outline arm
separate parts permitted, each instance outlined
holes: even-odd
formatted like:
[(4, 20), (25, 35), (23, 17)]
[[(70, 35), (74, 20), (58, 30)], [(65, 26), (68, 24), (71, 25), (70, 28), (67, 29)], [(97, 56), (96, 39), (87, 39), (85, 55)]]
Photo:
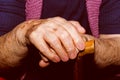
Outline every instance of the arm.
[[(0, 37), (0, 67), (1, 69), (13, 67), (19, 66), (21, 63), (21, 61), (27, 54), (28, 49), (24, 39), (25, 39), (23, 36), (23, 34), (19, 35), (21, 34), (17, 35), (19, 34), (15, 34), (19, 32), (16, 31), (19, 31), (17, 30), (21, 28), (19, 27), (25, 26), (23, 24), (25, 23), (18, 25), (15, 29), (8, 33)], [(21, 37), (21, 41), (19, 40)], [(19, 36), (20, 38), (17, 37)]]
[(39, 20), (29, 20), (31, 21), (27, 21), (20, 24), (18, 26), (8, 33), (0, 37), (0, 69), (7, 69), (16, 67), (22, 65), (23, 61), (24, 63), (23, 59), (28, 55), (28, 45), (30, 45), (30, 43), (28, 39), (27, 40), (26, 35), (29, 29), (32, 29), (32, 27), (38, 24), (40, 24), (41, 21)]
[[(84, 35), (84, 37), (87, 41), (91, 40), (95, 40), (94, 47), (94, 59), (97, 65), (101, 67), (105, 67), (111, 65), (120, 65), (120, 35), (118, 34), (111, 34), (105, 35), (107, 34), (101, 34), (99, 38), (95, 38), (92, 36), (88, 35)], [(89, 54), (88, 52), (87, 54)]]
[(112, 64), (113, 65), (120, 65), (120, 35), (118, 34), (115, 34), (111, 35), (102, 35), (101, 34), (100, 39), (96, 39), (95, 44), (95, 59), (96, 63), (100, 65), (102, 67), (107, 66)]

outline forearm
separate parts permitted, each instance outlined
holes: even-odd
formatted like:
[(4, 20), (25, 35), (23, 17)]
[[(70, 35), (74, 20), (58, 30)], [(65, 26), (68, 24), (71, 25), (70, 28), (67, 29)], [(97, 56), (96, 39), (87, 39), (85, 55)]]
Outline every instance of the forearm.
[(6, 68), (19, 66), (22, 62), (22, 60), (26, 57), (28, 53), (27, 54), (28, 50), (28, 45), (30, 45), (30, 42), (27, 35), (31, 34), (28, 32), (32, 32), (30, 31), (34, 29), (32, 27), (41, 23), (41, 20), (30, 20), (25, 22), (24, 22), (20, 24), (10, 32), (0, 37), (0, 68)]
[(97, 64), (102, 67), (104, 67), (110, 65), (120, 65), (120, 36), (118, 35), (119, 36), (113, 35), (108, 36), (106, 35), (100, 35), (102, 36), (98, 39), (95, 39), (95, 55), (94, 53), (95, 57), (95, 60), (96, 64)]
[(23, 56), (27, 56), (24, 54), (28, 51), (27, 50), (26, 46), (23, 46), (22, 43), (21, 45), (17, 39), (15, 32), (15, 31), (11, 32), (10, 32), (0, 37), (0, 67), (4, 69), (5, 68), (14, 67), (19, 65), (20, 64), (23, 57)]
[[(84, 52), (80, 53), (79, 56), (84, 56), (82, 55), (90, 54), (94, 52), (94, 59), (97, 65), (100, 65), (98, 66), (103, 67), (111, 65), (120, 65), (120, 35), (118, 34), (110, 35), (111, 34), (107, 35), (100, 35), (100, 37), (98, 38), (92, 37), (94, 36), (87, 35), (83, 35), (83, 39), (86, 41), (89, 41), (86, 43), (90, 43), (86, 45), (88, 46), (85, 46), (88, 48), (85, 48)], [(93, 41), (90, 41), (91, 40)]]
[(28, 49), (27, 46), (27, 41), (25, 37), (27, 30), (28, 29), (30, 29), (28, 28), (32, 26), (29, 26), (29, 20), (28, 22), (24, 22), (20, 24), (10, 32), (0, 37), (0, 65), (1, 69), (13, 67), (14, 67), (18, 66), (22, 63), (23, 57), (24, 59), (27, 54)]

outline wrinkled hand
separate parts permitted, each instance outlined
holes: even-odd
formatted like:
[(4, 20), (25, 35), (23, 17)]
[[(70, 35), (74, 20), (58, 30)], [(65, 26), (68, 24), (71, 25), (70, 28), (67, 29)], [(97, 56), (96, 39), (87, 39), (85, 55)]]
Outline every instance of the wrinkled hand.
[[(22, 43), (24, 42), (29, 44), (30, 43), (34, 45), (41, 53), (42, 57), (42, 60), (40, 62), (40, 66), (44, 67), (45, 66), (49, 64), (50, 63), (45, 63), (49, 60), (48, 59), (55, 63), (60, 61), (62, 60), (64, 62), (68, 61), (70, 59), (75, 59), (77, 57), (78, 49), (81, 50), (83, 50), (85, 45), (83, 40), (80, 35), (81, 34), (85, 33), (85, 30), (81, 27), (79, 23), (75, 21), (68, 21), (64, 19), (59, 17), (54, 17), (56, 18), (51, 18), (40, 20), (34, 20), (28, 21), (24, 23), (24, 27), (21, 27), (18, 32), (18, 34), (22, 34), (24, 34), (25, 38), (23, 38)], [(21, 42), (21, 36), (19, 35), (19, 39)]]

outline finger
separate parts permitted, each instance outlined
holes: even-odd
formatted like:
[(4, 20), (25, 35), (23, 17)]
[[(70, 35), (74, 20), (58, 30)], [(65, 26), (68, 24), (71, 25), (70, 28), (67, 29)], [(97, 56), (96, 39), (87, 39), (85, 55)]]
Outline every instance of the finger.
[[(54, 62), (59, 62), (60, 60), (58, 56), (50, 51), (50, 49), (46, 42), (43, 40), (43, 36), (40, 36), (39, 34), (39, 36), (35, 33), (31, 33), (30, 38), (31, 43), (39, 50), (40, 50), (40, 51), (43, 55), (49, 59)], [(41, 34), (42, 34), (42, 33), (41, 32)]]
[[(73, 41), (71, 37), (64, 28), (61, 27), (61, 25), (54, 23), (56, 22), (51, 21), (52, 18), (47, 20), (46, 26), (50, 26), (46, 28), (48, 29), (47, 30), (51, 32), (56, 33), (57, 37), (59, 38), (62, 43), (62, 46), (64, 46), (68, 54), (70, 59), (74, 59), (75, 58), (77, 54)], [(58, 28), (58, 26), (59, 26), (59, 27)]]
[(42, 59), (43, 60), (45, 61), (43, 62), (49, 62), (49, 61), (45, 56), (40, 53), (39, 53)]
[(86, 32), (84, 28), (78, 23), (80, 22), (74, 21), (68, 21), (73, 24), (78, 31), (83, 34), (84, 33)]
[(48, 66), (50, 63), (48, 59), (40, 53), (39, 53), (42, 59), (39, 61), (39, 66), (43, 68)]
[(50, 63), (43, 60), (40, 60), (39, 62), (39, 66), (43, 68), (48, 66)]
[(71, 59), (75, 59), (76, 55), (77, 57), (76, 47), (75, 47), (71, 37), (69, 34), (70, 33), (66, 33), (68, 32), (61, 27), (59, 27), (59, 28), (56, 32), (56, 34), (59, 38), (62, 43), (62, 44), (65, 48), (70, 58)]
[[(49, 58), (47, 58), (43, 55), (40, 53), (39, 53), (42, 59), (42, 60), (39, 61), (39, 66), (43, 68), (48, 66), (49, 64), (50, 66), (50, 61), (47, 59)], [(55, 54), (56, 54), (54, 50), (50, 48), (51, 51)]]
[(58, 38), (54, 33), (51, 32), (47, 33), (47, 31), (44, 37), (45, 41), (49, 44), (52, 49), (55, 50), (55, 51), (59, 57), (60, 57), (62, 61), (68, 61), (68, 56), (63, 47), (61, 44), (60, 40)]
[(63, 28), (67, 30), (65, 31), (68, 31), (72, 38), (74, 42), (74, 43), (79, 50), (83, 50), (85, 48), (85, 44), (81, 37), (80, 36), (79, 32), (77, 32), (79, 31), (75, 29), (74, 25), (64, 19), (60, 18), (61, 19), (57, 18), (54, 18), (52, 21), (56, 22), (58, 24), (62, 26), (60, 27), (64, 27)]

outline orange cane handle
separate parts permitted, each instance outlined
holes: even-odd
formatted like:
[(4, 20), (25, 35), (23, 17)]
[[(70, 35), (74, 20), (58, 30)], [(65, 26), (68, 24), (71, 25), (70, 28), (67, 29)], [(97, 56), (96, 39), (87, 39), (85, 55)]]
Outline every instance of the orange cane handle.
[(94, 52), (94, 48), (95, 50), (94, 45), (94, 41), (96, 40), (90, 40), (86, 42), (85, 45), (85, 49), (84, 50), (79, 52), (78, 57), (79, 57), (89, 54), (93, 54)]

